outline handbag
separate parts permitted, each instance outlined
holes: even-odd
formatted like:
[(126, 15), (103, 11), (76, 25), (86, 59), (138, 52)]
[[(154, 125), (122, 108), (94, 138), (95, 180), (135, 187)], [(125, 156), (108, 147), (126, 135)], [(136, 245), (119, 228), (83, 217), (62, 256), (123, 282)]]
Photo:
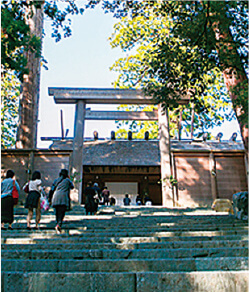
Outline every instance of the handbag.
[(48, 196), (48, 200), (51, 204), (53, 196), (53, 195), (59, 183), (63, 181), (64, 178), (58, 182), (57, 183), (56, 185), (53, 184), (49, 192)]
[(42, 210), (47, 211), (49, 208), (50, 207), (49, 202), (46, 196), (45, 196), (41, 193), (40, 201), (40, 205)]
[(17, 205), (18, 203), (19, 194), (15, 184), (15, 180), (13, 180), (13, 185), (12, 196), (14, 201), (14, 205)]
[(24, 192), (29, 193), (29, 183), (26, 183), (25, 187), (23, 188)]

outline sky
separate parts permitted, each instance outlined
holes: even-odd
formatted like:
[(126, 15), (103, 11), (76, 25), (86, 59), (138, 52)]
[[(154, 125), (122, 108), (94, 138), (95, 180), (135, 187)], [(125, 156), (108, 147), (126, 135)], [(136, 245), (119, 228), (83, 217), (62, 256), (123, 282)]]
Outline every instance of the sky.
[[(113, 72), (109, 69), (115, 61), (124, 55), (119, 48), (112, 49), (108, 40), (113, 31), (113, 26), (118, 20), (113, 18), (111, 14), (105, 14), (99, 7), (92, 10), (85, 11), (83, 16), (81, 15), (71, 17), (72, 21), (72, 34), (69, 38), (63, 39), (57, 43), (51, 37), (51, 22), (45, 19), (45, 36), (43, 42), (43, 56), (47, 61), (48, 70), (42, 68), (41, 73), (38, 136), (37, 144), (38, 148), (47, 148), (52, 142), (41, 141), (40, 137), (61, 137), (61, 131), (60, 110), (63, 110), (64, 130), (69, 129), (68, 137), (73, 137), (74, 115), (74, 111), (75, 105), (56, 105), (52, 97), (48, 95), (48, 87), (69, 87), (104, 88), (113, 88), (112, 84), (117, 77), (117, 73)], [(84, 137), (93, 137), (93, 131), (98, 131), (99, 137), (103, 138), (110, 137), (111, 131), (116, 130), (115, 121), (86, 121)], [(239, 132), (237, 121), (231, 123), (225, 123), (224, 125), (213, 130), (211, 134), (216, 135), (219, 131), (224, 133), (223, 139), (225, 140), (230, 138), (233, 132)], [(105, 105), (92, 105), (87, 107), (96, 110), (113, 110), (116, 108)]]

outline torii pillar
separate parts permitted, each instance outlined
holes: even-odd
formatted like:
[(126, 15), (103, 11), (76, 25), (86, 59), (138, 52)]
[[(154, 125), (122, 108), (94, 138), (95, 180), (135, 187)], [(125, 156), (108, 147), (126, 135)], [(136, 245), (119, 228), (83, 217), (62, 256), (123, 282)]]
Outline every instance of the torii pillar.
[(159, 145), (160, 150), (161, 170), (161, 175), (162, 197), (162, 205), (165, 206), (169, 207), (173, 207), (173, 203), (174, 199), (173, 196), (173, 192), (169, 179), (172, 174), (171, 155), (171, 144), (170, 139), (169, 122), (168, 109), (167, 107), (165, 111), (161, 105), (159, 106), (158, 107), (158, 112), (159, 134), (160, 138)]
[(86, 108), (86, 103), (82, 100), (78, 100), (76, 104), (75, 111), (74, 131), (73, 150), (70, 166), (70, 173), (74, 176), (75, 180), (76, 187), (79, 191), (79, 202), (81, 199), (82, 182), (83, 174), (83, 167), (82, 163), (83, 159), (83, 153), (84, 131), (85, 118)]

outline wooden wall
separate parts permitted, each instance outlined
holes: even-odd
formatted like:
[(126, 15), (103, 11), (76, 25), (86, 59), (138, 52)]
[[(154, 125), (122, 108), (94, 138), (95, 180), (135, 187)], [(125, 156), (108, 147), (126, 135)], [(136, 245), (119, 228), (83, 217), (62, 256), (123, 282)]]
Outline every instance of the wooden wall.
[[(29, 151), (31, 150), (2, 150), (1, 155), (1, 178), (3, 179), (7, 170), (9, 169), (13, 169), (16, 175), (16, 178), (21, 188), (30, 178), (30, 173), (35, 170), (39, 170), (41, 173), (43, 185), (46, 189), (48, 191), (51, 186), (53, 182), (58, 176), (60, 169), (69, 167), (69, 161), (70, 151), (61, 151), (39, 150)], [(24, 202), (26, 195), (22, 190), (20, 196), (20, 201)]]
[[(210, 205), (215, 198), (227, 198), (232, 200), (232, 195), (237, 192), (247, 190), (247, 181), (244, 157), (244, 152), (233, 152), (235, 153), (227, 152), (214, 152), (211, 157), (210, 152), (197, 153), (195, 152), (190, 153), (178, 152), (180, 153), (173, 153), (176, 172), (176, 177), (178, 181), (178, 186), (176, 192), (177, 202), (179, 206)], [(212, 182), (214, 186), (212, 189)]]
[[(189, 206), (208, 205), (210, 206), (215, 197), (232, 199), (232, 195), (236, 192), (240, 191), (247, 190), (247, 181), (244, 157), (244, 151), (224, 152), (201, 152), (173, 151), (173, 167), (179, 185), (174, 190), (174, 198), (177, 206), (181, 206), (185, 207)], [(71, 151), (47, 150), (2, 150), (1, 169), (2, 175), (2, 179), (7, 169), (13, 169), (16, 174), (17, 180), (22, 187), (29, 178), (28, 170), (40, 170), (44, 186), (49, 190), (50, 187), (62, 168), (68, 168)], [(88, 180), (99, 182), (100, 187), (103, 187), (105, 182), (130, 182), (134, 181), (138, 182), (139, 188), (139, 193), (148, 192), (157, 206), (162, 203), (161, 195), (160, 174), (160, 166), (131, 166), (83, 166), (83, 189)], [(21, 200), (25, 198), (25, 193), (21, 192)], [(84, 202), (84, 197), (81, 201)]]

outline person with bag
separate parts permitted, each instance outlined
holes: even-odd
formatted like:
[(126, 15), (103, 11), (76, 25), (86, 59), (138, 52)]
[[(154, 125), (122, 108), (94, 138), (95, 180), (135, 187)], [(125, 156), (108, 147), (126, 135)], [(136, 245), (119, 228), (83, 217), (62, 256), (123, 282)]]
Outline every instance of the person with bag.
[(101, 197), (101, 191), (99, 187), (98, 188), (98, 183), (94, 183), (93, 188), (95, 192), (94, 201), (94, 207), (95, 205), (94, 210), (95, 214), (97, 214), (99, 202), (100, 202), (102, 198)]
[(14, 201), (13, 194), (18, 200), (20, 190), (20, 186), (19, 185), (14, 178), (15, 174), (13, 170), (8, 170), (6, 174), (6, 178), (1, 182), (1, 228), (2, 230), (6, 230), (5, 226), (3, 225), (8, 222), (8, 229), (12, 230), (12, 224), (14, 220)]
[(63, 221), (66, 211), (70, 211), (70, 190), (74, 188), (74, 186), (72, 182), (69, 178), (68, 172), (66, 169), (62, 169), (59, 174), (59, 178), (56, 179), (53, 184), (51, 188), (50, 195), (50, 201), (52, 201), (52, 206), (53, 206), (55, 210), (56, 220), (56, 225), (55, 229), (58, 235), (59, 233), (60, 235)]
[(38, 230), (41, 217), (41, 211), (40, 200), (42, 188), (41, 173), (38, 171), (34, 171), (32, 178), (29, 182), (24, 185), (23, 190), (27, 189), (27, 184), (28, 186), (28, 195), (26, 199), (25, 206), (28, 210), (27, 221), (27, 229), (31, 231), (31, 226), (30, 226), (33, 215), (33, 210), (35, 207), (36, 211), (36, 224), (35, 229)]

